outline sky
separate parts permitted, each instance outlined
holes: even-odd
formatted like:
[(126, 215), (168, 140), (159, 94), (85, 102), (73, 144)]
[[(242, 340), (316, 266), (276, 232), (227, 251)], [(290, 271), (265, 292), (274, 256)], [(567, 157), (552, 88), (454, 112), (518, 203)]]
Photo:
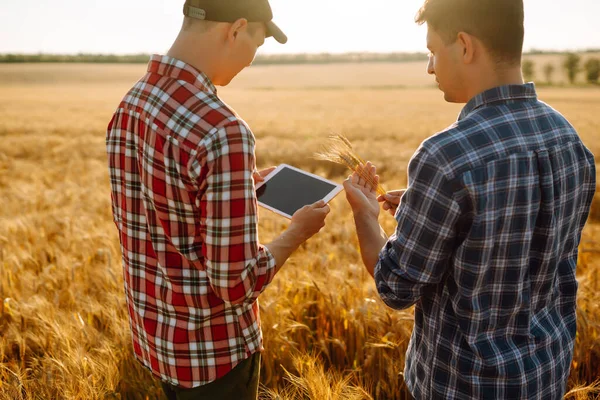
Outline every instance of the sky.
[[(120, 54), (143, 53), (163, 53), (167, 51), (181, 26), (183, 0), (0, 0), (0, 53), (111, 53)], [(288, 45), (280, 45), (270, 38), (259, 52), (264, 54), (285, 53), (402, 52), (425, 52), (425, 28), (417, 26), (412, 20), (424, 0), (271, 0), (275, 21), (289, 37)], [(600, 0), (525, 0), (526, 26), (525, 49), (574, 50), (600, 47)]]

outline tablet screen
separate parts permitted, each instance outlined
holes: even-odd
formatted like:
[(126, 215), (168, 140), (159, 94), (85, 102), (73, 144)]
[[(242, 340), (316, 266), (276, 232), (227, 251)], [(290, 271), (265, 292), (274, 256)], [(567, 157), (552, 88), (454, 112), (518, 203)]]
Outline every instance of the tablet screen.
[(281, 170), (257, 189), (257, 197), (259, 201), (273, 208), (283, 211), (291, 216), (299, 209), (306, 205), (312, 204), (326, 197), (336, 186), (296, 171), (284, 166)]

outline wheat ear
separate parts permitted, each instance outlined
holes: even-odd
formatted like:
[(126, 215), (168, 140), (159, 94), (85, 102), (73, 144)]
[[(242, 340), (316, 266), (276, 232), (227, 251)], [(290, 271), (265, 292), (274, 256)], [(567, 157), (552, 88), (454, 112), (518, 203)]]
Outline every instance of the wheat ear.
[(366, 163), (354, 150), (350, 141), (342, 135), (330, 136), (330, 140), (328, 144), (324, 146), (322, 151), (315, 154), (315, 157), (320, 160), (328, 161), (345, 166), (352, 171), (356, 173), (373, 187), (379, 195), (384, 195), (387, 193), (383, 187), (378, 183), (375, 180), (365, 169)]

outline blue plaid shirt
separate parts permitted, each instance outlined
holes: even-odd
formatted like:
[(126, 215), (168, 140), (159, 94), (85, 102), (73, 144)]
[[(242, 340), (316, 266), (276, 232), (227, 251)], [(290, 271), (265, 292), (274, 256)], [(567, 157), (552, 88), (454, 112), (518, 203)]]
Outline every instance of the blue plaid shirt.
[(593, 155), (582, 143), (576, 131), (562, 115), (538, 99), (533, 84), (504, 86), (489, 90), (473, 98), (462, 111), (457, 122), (424, 142), (409, 162), (409, 186), (396, 213), (397, 229), (382, 251), (375, 272), (376, 287), (385, 303), (394, 309), (404, 309), (416, 303), (414, 330), (408, 347), (404, 374), (407, 385), (416, 399), (560, 399), (564, 394), (573, 354), (576, 325), (576, 268), (581, 231), (587, 219), (595, 188), (595, 164)]

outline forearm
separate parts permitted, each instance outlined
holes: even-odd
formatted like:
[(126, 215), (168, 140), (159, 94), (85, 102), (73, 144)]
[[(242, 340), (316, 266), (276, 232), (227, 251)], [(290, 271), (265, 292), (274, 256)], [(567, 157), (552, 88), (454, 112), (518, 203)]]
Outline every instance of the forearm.
[(383, 248), (388, 240), (387, 236), (374, 216), (357, 213), (354, 216), (361, 254), (362, 259), (365, 266), (371, 276), (374, 277), (374, 269), (378, 261), (380, 252)]
[(291, 228), (285, 231), (277, 238), (265, 246), (270, 251), (274, 258), (276, 263), (276, 271), (277, 273), (291, 255), (306, 239), (301, 236), (295, 229)]

